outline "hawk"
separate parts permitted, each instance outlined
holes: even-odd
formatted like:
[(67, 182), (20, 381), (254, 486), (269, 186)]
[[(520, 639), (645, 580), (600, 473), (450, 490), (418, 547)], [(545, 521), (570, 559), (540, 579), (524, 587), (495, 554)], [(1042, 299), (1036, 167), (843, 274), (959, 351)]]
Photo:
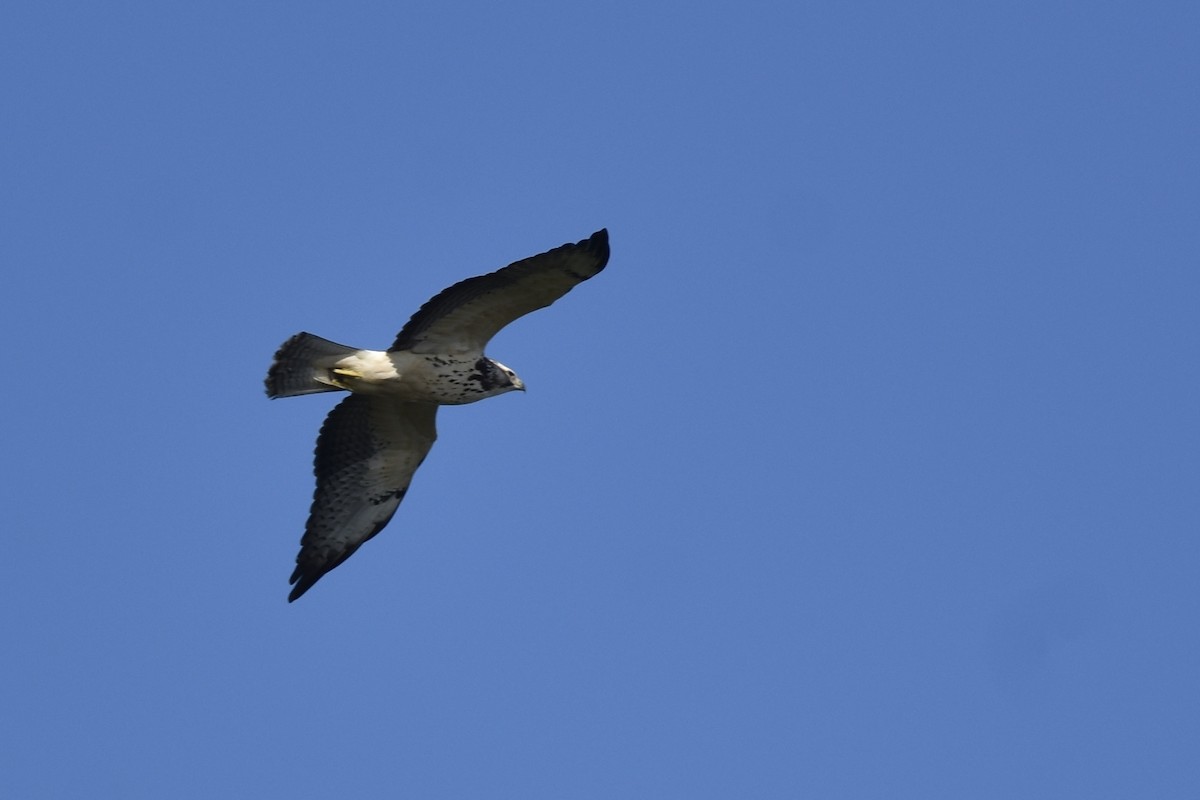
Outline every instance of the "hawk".
[(291, 583), (289, 602), (294, 601), (387, 525), (407, 492), (413, 476), (436, 439), (435, 418), (438, 406), (470, 403), (525, 387), (513, 370), (483, 354), (487, 343), (504, 325), (548, 305), (605, 268), (610, 255), (607, 229), (601, 229), (583, 241), (564, 245), (484, 275), (463, 280), (434, 296), (411, 317), (387, 351), (362, 350), (336, 343), (303, 331), (281, 345), (265, 379), (267, 396), (275, 398), (334, 391), (350, 392), (327, 416), (318, 435), (314, 463), (316, 488)]

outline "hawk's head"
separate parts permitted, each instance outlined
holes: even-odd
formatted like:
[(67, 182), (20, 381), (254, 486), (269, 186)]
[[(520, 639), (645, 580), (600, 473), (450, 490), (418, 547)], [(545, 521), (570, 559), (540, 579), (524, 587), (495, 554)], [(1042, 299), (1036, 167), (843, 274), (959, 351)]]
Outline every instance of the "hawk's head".
[(474, 366), (474, 370), (468, 377), (468, 381), (477, 381), (479, 386), (479, 393), (483, 396), (488, 397), (516, 390), (525, 391), (525, 385), (512, 369), (492, 359), (484, 357), (479, 359)]

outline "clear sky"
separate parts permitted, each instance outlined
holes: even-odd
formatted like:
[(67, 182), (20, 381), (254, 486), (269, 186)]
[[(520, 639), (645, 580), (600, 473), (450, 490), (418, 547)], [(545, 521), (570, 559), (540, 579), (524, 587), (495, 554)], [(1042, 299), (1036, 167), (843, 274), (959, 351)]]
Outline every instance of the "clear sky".
[[(1200, 784), (1200, 376), (1200, 5), (1190, 2), (512, 3), (6, 3), (0, 12), (1, 328), (5, 345), (0, 787), (11, 798), (1195, 798)], [(332, 395), (267, 401), (261, 383), (275, 348), (297, 330), (382, 349), (421, 303), (448, 284), (594, 232), (610, 229), (613, 257), (605, 273), (498, 335), (488, 353), (519, 371), (530, 390), (442, 411), (439, 440), (390, 527), (293, 605), (284, 600), (312, 489), (311, 450)]]

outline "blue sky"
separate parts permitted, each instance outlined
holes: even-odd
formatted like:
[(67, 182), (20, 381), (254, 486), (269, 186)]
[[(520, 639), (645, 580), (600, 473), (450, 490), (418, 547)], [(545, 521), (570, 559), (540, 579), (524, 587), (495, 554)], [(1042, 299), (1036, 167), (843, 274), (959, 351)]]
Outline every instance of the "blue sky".
[[(0, 14), (0, 99), (3, 109), (0, 331), (8, 345), (5, 446), (0, 782), (11, 797), (832, 798), (1187, 798), (1200, 786), (1199, 387), (1200, 7), (1189, 3), (517, 3), (9, 3)], [(390, 527), (291, 606), (286, 586), (312, 491), (311, 451), (330, 396), (267, 401), (261, 383), (274, 349), (296, 330), (381, 349), (422, 302), (450, 283), (589, 234), (609, 227), (614, 255), (604, 274), (494, 338), (488, 353), (519, 371), (530, 391), (441, 412), (439, 441)]]

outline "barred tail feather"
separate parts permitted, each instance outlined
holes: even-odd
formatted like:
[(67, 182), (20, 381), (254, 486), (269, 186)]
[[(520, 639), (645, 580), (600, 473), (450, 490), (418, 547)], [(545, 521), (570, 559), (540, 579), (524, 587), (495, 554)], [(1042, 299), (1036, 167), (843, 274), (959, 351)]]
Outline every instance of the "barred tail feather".
[(306, 332), (295, 335), (285, 342), (276, 353), (265, 382), (267, 395), (272, 398), (286, 397), (339, 390), (338, 388), (316, 379), (318, 375), (325, 376), (327, 368), (337, 361), (356, 352), (356, 348), (338, 344)]

